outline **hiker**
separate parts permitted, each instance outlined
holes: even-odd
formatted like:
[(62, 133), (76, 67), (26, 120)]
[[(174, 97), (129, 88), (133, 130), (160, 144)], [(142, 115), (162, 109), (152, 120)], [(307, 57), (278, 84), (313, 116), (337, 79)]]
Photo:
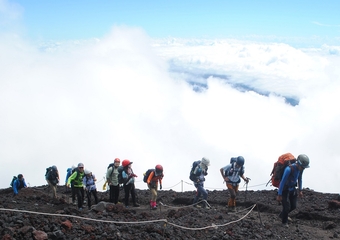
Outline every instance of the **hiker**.
[(132, 199), (134, 208), (135, 207), (139, 207), (139, 205), (136, 201), (135, 186), (134, 182), (137, 175), (134, 174), (132, 168), (131, 169), (131, 164), (134, 163), (127, 160), (123, 160), (122, 165), (123, 166), (122, 177), (124, 180), (124, 184), (123, 184), (125, 195), (125, 207), (128, 208), (129, 206), (129, 195), (131, 194)]
[[(300, 154), (297, 159), (297, 162), (285, 168), (279, 187), (278, 192), (277, 200), (279, 203), (282, 202), (282, 211), (279, 216), (282, 220), (282, 224), (284, 227), (288, 227), (288, 214), (296, 208), (297, 202), (297, 197), (303, 197), (302, 190), (302, 175), (305, 168), (309, 168), (309, 160), (308, 156), (304, 154)], [(297, 192), (296, 185), (299, 187)]]
[(84, 171), (85, 176), (83, 179), (83, 184), (85, 187), (88, 203), (88, 209), (91, 209), (91, 194), (93, 195), (95, 200), (95, 204), (97, 204), (98, 203), (97, 190), (95, 182), (97, 181), (97, 180), (90, 170), (86, 169)]
[(82, 206), (84, 201), (84, 187), (83, 183), (84, 173), (84, 165), (83, 163), (79, 163), (78, 166), (72, 174), (68, 179), (67, 183), (67, 187), (69, 187), (71, 186), (71, 182), (74, 181), (73, 184), (74, 190), (77, 197), (78, 206), (78, 210), (82, 210)]
[(27, 188), (27, 185), (24, 178), (22, 174), (18, 174), (17, 178), (13, 181), (12, 185), (14, 196), (16, 196), (17, 195), (19, 190), (23, 188)]
[(119, 196), (120, 189), (118, 177), (118, 169), (120, 165), (120, 159), (115, 157), (113, 165), (111, 164), (110, 163), (111, 166), (107, 169), (106, 178), (107, 182), (109, 186), (109, 201), (117, 205)]
[(65, 180), (65, 184), (66, 192), (68, 192), (67, 182), (68, 178), (72, 175), (72, 170), (76, 167), (74, 166), (70, 167), (72, 168), (67, 168), (66, 172), (67, 172)]
[(53, 166), (46, 169), (47, 170), (45, 176), (45, 177), (50, 189), (52, 190), (52, 194), (53, 198), (57, 199), (57, 185), (59, 182), (59, 173), (57, 168), (54, 164)]
[(159, 183), (160, 189), (162, 189), (162, 180), (164, 176), (163, 173), (163, 169), (162, 165), (159, 165), (159, 164), (155, 166), (155, 170), (150, 172), (150, 173), (147, 179), (147, 184), (151, 194), (150, 206), (152, 210), (157, 208), (156, 199), (157, 201), (157, 197), (158, 181)]
[(244, 167), (245, 159), (241, 156), (236, 157), (238, 158), (231, 158), (230, 164), (220, 169), (220, 172), (225, 182), (230, 194), (230, 198), (228, 201), (228, 208), (232, 211), (236, 211), (236, 195), (238, 191), (240, 180), (241, 177), (247, 184), (250, 180), (244, 176)]
[[(208, 173), (207, 172), (209, 164), (210, 166), (210, 161), (207, 157), (203, 157), (201, 161), (196, 161), (197, 165), (192, 167), (195, 169), (192, 169), (194, 175), (196, 176), (193, 181), (194, 185), (197, 189), (196, 194), (193, 201), (196, 207), (201, 207), (200, 205), (196, 204), (201, 196), (202, 195), (204, 201), (203, 203), (203, 207), (207, 209), (211, 209), (210, 208), (207, 202), (208, 192), (204, 189), (204, 185), (205, 177)], [(193, 166), (195, 164), (196, 163), (194, 162)]]

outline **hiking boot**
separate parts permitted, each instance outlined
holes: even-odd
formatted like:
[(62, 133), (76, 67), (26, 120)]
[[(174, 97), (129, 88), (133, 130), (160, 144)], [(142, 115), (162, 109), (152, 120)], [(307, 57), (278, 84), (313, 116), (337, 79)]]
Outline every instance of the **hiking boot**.
[(132, 205), (135, 207), (139, 207), (140, 205), (136, 203)]
[[(289, 222), (293, 222), (292, 217), (291, 219), (288, 215), (288, 220)], [(282, 219), (282, 217), (281, 212), (278, 217), (281, 219)]]
[(236, 212), (236, 207), (230, 207), (227, 209), (231, 212)]
[(286, 228), (290, 228), (289, 227), (288, 223), (282, 223), (282, 227)]

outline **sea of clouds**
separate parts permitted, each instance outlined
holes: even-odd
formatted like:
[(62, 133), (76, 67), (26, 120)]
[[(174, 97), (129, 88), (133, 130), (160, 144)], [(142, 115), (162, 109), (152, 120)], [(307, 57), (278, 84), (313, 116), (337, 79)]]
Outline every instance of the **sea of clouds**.
[[(323, 192), (338, 192), (340, 149), (336, 146), (340, 135), (340, 108), (336, 106), (340, 99), (340, 46), (322, 46), (318, 48), (295, 48), (286, 44), (239, 41), (235, 39), (151, 39), (142, 29), (126, 27), (114, 27), (104, 38), (59, 42), (34, 42), (17, 33), (3, 28), (0, 34), (0, 155), (2, 180), (0, 188), (9, 187), (12, 176), (22, 172), (30, 186), (39, 186), (46, 183), (44, 177), (46, 167), (56, 165), (60, 172), (62, 186), (66, 175), (66, 169), (81, 162), (96, 175), (98, 182), (97, 187), (101, 191), (107, 166), (116, 158), (132, 160), (133, 171), (137, 174), (136, 187), (143, 189), (147, 186), (142, 181), (143, 173), (157, 164), (163, 164), (164, 171), (163, 189), (182, 191), (195, 190), (188, 177), (192, 162), (205, 156), (211, 161), (205, 185), (209, 190), (221, 190), (225, 188), (219, 169), (228, 164), (231, 157), (242, 155), (246, 161), (245, 176), (251, 178), (248, 190), (272, 189), (267, 183), (274, 163), (281, 154), (291, 151), (296, 157), (302, 152), (310, 157), (310, 168), (305, 171), (303, 179), (304, 187)], [(241, 190), (246, 187), (241, 182)]]

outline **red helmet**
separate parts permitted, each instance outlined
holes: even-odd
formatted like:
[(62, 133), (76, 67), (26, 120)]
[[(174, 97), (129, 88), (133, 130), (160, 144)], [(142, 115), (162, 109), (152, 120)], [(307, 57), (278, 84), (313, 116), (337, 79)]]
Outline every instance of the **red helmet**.
[(163, 172), (163, 168), (162, 165), (158, 165), (160, 164), (156, 165), (155, 170), (157, 174), (161, 174)]
[(118, 158), (116, 158), (115, 157), (114, 162), (119, 162), (120, 164), (120, 159)]
[(130, 161), (126, 159), (127, 160), (123, 160), (122, 165), (123, 167), (127, 167), (129, 165), (133, 163), (134, 162), (130, 162)]

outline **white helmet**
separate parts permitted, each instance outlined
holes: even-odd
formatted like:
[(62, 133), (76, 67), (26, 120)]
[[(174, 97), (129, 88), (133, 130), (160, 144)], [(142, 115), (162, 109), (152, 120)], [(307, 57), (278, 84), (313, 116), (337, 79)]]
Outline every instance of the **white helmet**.
[(91, 171), (87, 169), (84, 170), (85, 175), (87, 175), (91, 173)]

